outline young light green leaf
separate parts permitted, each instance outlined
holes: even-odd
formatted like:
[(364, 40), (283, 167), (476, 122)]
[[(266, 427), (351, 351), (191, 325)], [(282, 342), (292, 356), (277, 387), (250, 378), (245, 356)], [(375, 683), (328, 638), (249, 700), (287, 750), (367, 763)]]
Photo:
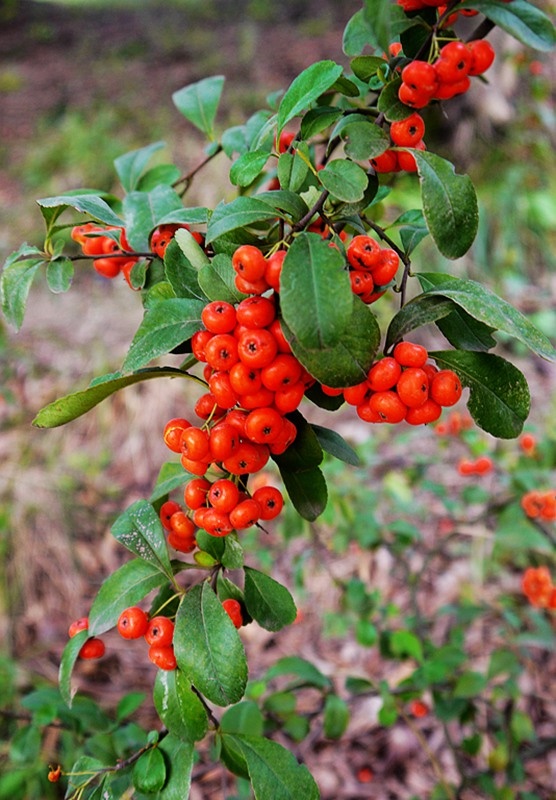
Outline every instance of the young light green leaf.
[(166, 763), (158, 747), (152, 747), (141, 755), (133, 766), (132, 777), (133, 786), (136, 790), (150, 794), (160, 791), (166, 782)]
[(285, 322), (300, 345), (308, 349), (323, 350), (338, 344), (352, 316), (353, 298), (348, 274), (344, 267), (344, 260), (338, 250), (332, 247), (316, 233), (302, 233), (294, 240), (284, 260), (280, 282), (281, 313)]
[(146, 500), (139, 500), (134, 503), (122, 514), (118, 517), (112, 527), (111, 532), (115, 539), (140, 558), (157, 569), (171, 580), (174, 579), (163, 528), (158, 515)]
[(320, 796), (316, 783), (306, 767), (298, 763), (292, 753), (274, 741), (254, 736), (243, 736), (235, 734), (222, 734), (223, 742), (239, 749), (246, 763), (256, 800), (301, 800), (318, 800)]
[(240, 292), (235, 285), (235, 279), (236, 273), (232, 265), (232, 261), (230, 256), (223, 253), (214, 255), (211, 261), (200, 269), (198, 275), (199, 284), (209, 300), (221, 300), (234, 304), (239, 302), (247, 296)]
[(154, 154), (166, 145), (162, 140), (143, 147), (126, 153), (114, 160), (114, 166), (123, 188), (127, 193), (136, 190), (146, 166)]
[(145, 313), (144, 317), (133, 339), (122, 368), (123, 371), (136, 371), (154, 359), (169, 352), (178, 345), (190, 339), (192, 335), (203, 327), (201, 316), (205, 303), (199, 300), (179, 298), (173, 298), (157, 303)]
[(50, 197), (36, 200), (40, 207), (49, 209), (54, 208), (59, 208), (63, 209), (71, 207), (81, 212), (89, 215), (94, 220), (118, 227), (123, 227), (123, 220), (115, 214), (107, 203), (99, 195), (85, 194), (69, 194)]
[(48, 286), (51, 292), (56, 293), (63, 293), (69, 290), (74, 276), (74, 266), (72, 261), (68, 258), (61, 256), (48, 261), (46, 272), (46, 277)]
[(107, 380), (97, 383), (84, 390), (66, 396), (58, 399), (41, 409), (33, 421), (33, 425), (40, 428), (54, 428), (67, 423), (86, 413), (99, 403), (117, 391), (131, 385), (147, 380), (164, 377), (192, 377), (178, 369), (167, 367), (156, 367), (147, 369), (122, 377), (120, 373), (116, 373), (115, 377), (108, 376)]
[(332, 86), (342, 73), (343, 69), (341, 65), (329, 60), (314, 63), (299, 74), (293, 81), (282, 98), (278, 111), (277, 126), (277, 135), (279, 135), (286, 124), (303, 111), (307, 109), (326, 91)]
[(297, 611), (293, 598), (287, 588), (263, 573), (249, 567), (244, 567), (245, 576), (244, 597), (246, 607), (250, 615), (266, 630), (277, 631), (294, 621)]
[(254, 150), (242, 154), (233, 164), (230, 170), (230, 182), (234, 185), (242, 187), (250, 186), (261, 172), (266, 164), (270, 155), (269, 150)]
[(176, 297), (201, 300), (206, 303), (207, 298), (199, 284), (199, 272), (184, 253), (177, 241), (173, 238), (169, 243), (164, 254), (164, 268), (167, 279), (171, 285)]
[(149, 251), (149, 236), (151, 232), (162, 220), (173, 212), (183, 209), (182, 200), (172, 187), (165, 185), (159, 185), (149, 192), (135, 191), (127, 193), (123, 201), (126, 235), (131, 247), (137, 252)]
[(497, 438), (516, 438), (521, 432), (530, 408), (530, 397), (527, 383), (521, 372), (514, 366), (499, 356), (488, 353), (452, 350), (430, 352), (429, 356), (443, 369), (452, 369), (459, 377), (463, 386), (470, 388), (468, 407), (470, 414), (480, 427)]
[(181, 176), (181, 172), (177, 166), (173, 164), (160, 164), (148, 170), (142, 175), (137, 183), (136, 188), (139, 191), (149, 192), (154, 189), (157, 185), (164, 184), (171, 186), (177, 182)]
[(319, 180), (324, 188), (335, 198), (347, 203), (355, 203), (363, 197), (368, 180), (365, 170), (355, 162), (345, 159), (335, 159), (328, 162), (326, 166), (318, 174)]
[(214, 123), (224, 84), (224, 76), (219, 75), (205, 78), (195, 83), (189, 85), (173, 93), (172, 100), (181, 114), (211, 140), (215, 139), (214, 132)]
[(243, 696), (247, 680), (247, 665), (244, 648), (238, 633), (210, 585), (206, 582), (190, 589), (181, 602), (176, 619), (174, 637), (174, 647), (178, 665), (186, 677), (209, 701), (221, 706), (226, 706), (239, 701)]
[(342, 436), (335, 431), (316, 424), (310, 424), (322, 448), (331, 455), (346, 463), (356, 467), (361, 465), (361, 461), (355, 450), (348, 444)]
[(455, 259), (464, 255), (471, 245), (476, 235), (478, 224), (478, 206), (474, 187), (468, 176), (456, 174), (452, 164), (439, 156), (429, 152), (410, 149), (416, 160), (420, 181), (424, 215), (430, 232), (440, 252), (448, 258)]
[(183, 741), (190, 742), (200, 741), (208, 730), (208, 720), (206, 711), (199, 697), (193, 690), (190, 682), (180, 670), (169, 671), (165, 670), (159, 670), (156, 677), (153, 692), (154, 703), (161, 720), (169, 731)]
[(167, 576), (160, 571), (158, 564), (145, 561), (141, 557), (130, 561), (121, 566), (104, 581), (90, 608), (89, 617), (89, 635), (97, 636), (116, 626), (119, 616), (125, 609), (138, 603), (152, 590), (162, 586), (167, 580)]
[(551, 20), (542, 10), (526, 0), (512, 0), (511, 4), (500, 1), (492, 0), (466, 0), (459, 8), (474, 8), (491, 20), (500, 28), (527, 46), (540, 51), (551, 51), (556, 44), (556, 34), (554, 26)]
[(238, 229), (281, 216), (265, 202), (255, 197), (240, 196), (228, 203), (221, 202), (217, 205), (208, 223), (206, 240), (209, 244), (219, 237)]
[(426, 295), (437, 295), (450, 299), (475, 319), (489, 326), (493, 329), (502, 331), (516, 338), (541, 357), (552, 361), (556, 360), (556, 350), (544, 334), (540, 331), (520, 312), (485, 286), (469, 279), (462, 279), (447, 274), (423, 273), (419, 278), (422, 284), (427, 286)]
[(67, 706), (71, 708), (74, 694), (71, 685), (71, 676), (81, 648), (90, 636), (87, 630), (82, 630), (73, 637), (69, 639), (64, 648), (60, 662), (58, 679), (60, 695)]
[(32, 284), (41, 266), (45, 263), (43, 256), (21, 259), (21, 256), (27, 254), (29, 248), (25, 245), (9, 256), (4, 265), (0, 280), (0, 290), (2, 310), (9, 323), (18, 331), (23, 322), (28, 295)]

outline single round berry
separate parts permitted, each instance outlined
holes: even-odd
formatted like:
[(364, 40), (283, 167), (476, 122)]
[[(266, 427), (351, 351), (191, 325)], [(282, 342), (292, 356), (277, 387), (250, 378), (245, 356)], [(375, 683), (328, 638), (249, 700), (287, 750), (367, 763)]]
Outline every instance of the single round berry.
[(169, 645), (164, 645), (154, 644), (149, 647), (148, 654), (150, 661), (156, 665), (160, 669), (167, 671), (174, 671), (177, 667), (177, 663), (174, 652), (173, 646)]
[(148, 628), (149, 624), (148, 616), (144, 610), (136, 606), (132, 606), (123, 611), (118, 620), (117, 629), (121, 636), (126, 639), (136, 639), (144, 636)]
[(172, 643), (174, 631), (174, 622), (167, 617), (160, 615), (152, 618), (149, 623), (146, 631), (144, 637), (149, 645), (166, 646)]
[(100, 639), (94, 637), (89, 639), (84, 643), (79, 652), (79, 657), (86, 660), (93, 660), (101, 658), (105, 653), (105, 643)]

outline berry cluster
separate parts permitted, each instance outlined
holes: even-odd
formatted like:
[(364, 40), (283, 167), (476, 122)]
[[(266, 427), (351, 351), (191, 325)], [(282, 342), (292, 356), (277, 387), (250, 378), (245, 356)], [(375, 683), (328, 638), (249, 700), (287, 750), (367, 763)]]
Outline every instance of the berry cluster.
[[(390, 131), (390, 136), (393, 147), (409, 147), (421, 150), (427, 149), (423, 140), (425, 129), (424, 121), (419, 112), (415, 112), (403, 120), (391, 122)], [(412, 172), (417, 171), (417, 162), (410, 152), (388, 148), (384, 153), (369, 160), (376, 173), (389, 173), (401, 171)]]
[(445, 436), (447, 435), (456, 437), (460, 435), (462, 431), (470, 429), (473, 424), (473, 420), (469, 414), (464, 414), (459, 411), (453, 411), (447, 418), (447, 419), (437, 423), (434, 429), (436, 434), (439, 436)]
[(547, 567), (542, 566), (535, 568), (531, 567), (526, 569), (522, 578), (522, 591), (533, 606), (538, 607), (552, 609), (556, 609), (556, 587), (553, 583), (550, 573)]
[(335, 389), (323, 386), (323, 391), (332, 396), (342, 394), (347, 403), (356, 407), (357, 414), (363, 421), (371, 423), (398, 423), (405, 421), (412, 425), (426, 424), (438, 420), (443, 407), (451, 406), (458, 402), (462, 393), (461, 381), (452, 370), (439, 370), (435, 365), (428, 363), (428, 351), (421, 345), (405, 341), (397, 344), (392, 355), (380, 359), (371, 366), (365, 381), (346, 389)]
[[(130, 271), (139, 258), (124, 254), (129, 253), (131, 249), (124, 229), (113, 226), (101, 226), (90, 222), (72, 228), (71, 238), (81, 246), (84, 255), (93, 257), (93, 266), (98, 273), (107, 278), (116, 278), (121, 272), (130, 285)], [(106, 231), (119, 231), (118, 238), (119, 242), (111, 236), (106, 235)]]
[(394, 278), (399, 266), (399, 256), (392, 248), (383, 248), (372, 238), (366, 235), (357, 235), (350, 241), (346, 253), (352, 290), (365, 304), (371, 304), (384, 294), (386, 288)]
[(521, 499), (521, 506), (526, 515), (530, 518), (548, 522), (556, 520), (556, 490), (541, 491), (533, 490), (526, 493)]
[[(159, 225), (155, 228), (150, 237), (150, 246), (152, 251), (161, 259), (163, 259), (168, 245), (173, 238), (177, 230), (182, 229), (189, 230), (189, 226), (184, 223), (171, 223)], [(204, 246), (204, 236), (198, 232), (191, 232), (197, 243)]]
[(475, 459), (461, 459), (458, 464), (458, 473), (462, 476), (466, 476), (466, 477), (475, 475), (480, 476), (490, 473), (494, 467), (492, 459), (487, 456), (480, 456)]
[[(91, 637), (84, 643), (79, 652), (79, 657), (86, 660), (92, 660), (100, 658), (104, 655), (106, 650), (105, 644), (99, 637)], [(72, 622), (69, 627), (68, 632), (69, 638), (72, 638), (83, 630), (87, 630), (89, 626), (89, 622), (88, 617), (82, 617)]]

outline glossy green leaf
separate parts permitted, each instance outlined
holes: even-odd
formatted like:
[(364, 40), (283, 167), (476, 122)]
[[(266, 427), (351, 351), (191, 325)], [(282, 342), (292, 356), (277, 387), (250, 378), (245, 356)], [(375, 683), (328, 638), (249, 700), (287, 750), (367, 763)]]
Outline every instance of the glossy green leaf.
[(313, 377), (325, 385), (338, 388), (354, 385), (365, 380), (379, 346), (381, 334), (378, 324), (373, 314), (359, 298), (354, 298), (351, 320), (336, 346), (320, 350), (302, 347), (287, 325), (283, 325), (285, 334), (296, 356)]
[[(31, 286), (40, 268), (45, 262), (39, 250), (35, 256), (35, 249), (30, 249), (27, 245), (23, 245), (19, 250), (11, 254), (4, 264), (0, 279), (0, 290), (2, 310), (4, 315), (10, 324), (17, 330), (21, 327), (24, 318), (27, 300)], [(34, 257), (29, 258), (21, 257), (29, 254)]]
[(198, 271), (184, 253), (182, 249), (176, 240), (172, 239), (167, 246), (164, 257), (164, 267), (166, 276), (168, 281), (171, 285), (176, 297), (194, 299), (200, 300), (206, 303), (207, 298), (199, 284), (199, 275)]
[(182, 210), (183, 206), (182, 200), (172, 187), (165, 185), (158, 185), (149, 192), (135, 191), (127, 193), (123, 201), (126, 235), (131, 247), (138, 252), (146, 252), (150, 250), (149, 243), (149, 236), (153, 229), (164, 219), (174, 211)]
[(309, 167), (305, 159), (296, 152), (294, 153), (282, 153), (279, 157), (278, 162), (277, 173), (280, 185), (284, 189), (296, 192), (301, 188), (309, 172)]
[(406, 303), (392, 318), (388, 327), (385, 344), (385, 350), (389, 352), (393, 345), (421, 326), (433, 323), (451, 313), (455, 309), (452, 301), (441, 297), (422, 294)]
[(129, 152), (113, 160), (116, 172), (125, 191), (130, 192), (137, 189), (141, 177), (148, 163), (151, 159), (153, 155), (165, 146), (164, 141), (159, 141)]
[(68, 707), (72, 706), (74, 692), (71, 686), (71, 676), (81, 648), (90, 636), (87, 630), (83, 630), (68, 640), (64, 648), (60, 662), (58, 678), (60, 695)]
[(378, 109), (386, 118), (390, 122), (402, 120), (408, 117), (415, 110), (403, 104), (399, 99), (398, 94), (401, 83), (401, 78), (396, 77), (385, 85), (380, 94), (377, 105)]
[(184, 597), (177, 612), (174, 640), (175, 653), (178, 665), (188, 679), (209, 701), (221, 706), (226, 706), (239, 701), (243, 696), (247, 680), (247, 665), (244, 648), (238, 633), (210, 585), (206, 582), (190, 589)]
[(436, 321), (436, 325), (447, 340), (455, 349), (480, 351), (487, 352), (496, 346), (497, 342), (493, 335), (495, 328), (481, 322), (466, 312), (460, 307), (455, 306), (453, 311), (446, 316)]
[(182, 800), (189, 795), (195, 750), (193, 744), (182, 740), (170, 733), (159, 740), (158, 749), (164, 757), (166, 768), (166, 782), (161, 790), (155, 794), (151, 795), (152, 800)]
[(291, 471), (302, 471), (317, 466), (323, 462), (323, 451), (313, 426), (308, 423), (298, 410), (289, 415), (289, 419), (295, 424), (297, 431), (296, 437), (294, 441), (283, 454), (272, 456), (276, 463), (283, 469)]
[(318, 106), (309, 110), (302, 118), (300, 129), (300, 135), (302, 139), (307, 140), (323, 132), (338, 120), (342, 115), (342, 110), (336, 107), (324, 106)]
[(364, 0), (364, 15), (373, 33), (373, 43), (375, 47), (387, 52), (389, 45), (392, 40), (390, 13), (392, 5), (390, 0)]
[(134, 503), (122, 514), (118, 517), (112, 527), (111, 532), (115, 539), (145, 562), (155, 567), (163, 574), (172, 579), (172, 571), (163, 527), (157, 514), (150, 503), (145, 500), (139, 500)]
[(249, 567), (245, 567), (244, 601), (250, 615), (266, 630), (277, 631), (294, 621), (297, 611), (293, 598), (287, 588), (270, 577), (259, 571)]
[(300, 195), (293, 191), (286, 189), (280, 189), (257, 193), (257, 198), (265, 202), (277, 211), (283, 212), (295, 222), (305, 215), (308, 211), (308, 207), (305, 201)]
[(151, 794), (160, 790), (164, 785), (166, 781), (166, 763), (161, 753), (157, 747), (152, 747), (141, 755), (138, 760), (134, 763), (132, 773), (132, 780), (134, 788), (139, 791)]
[(259, 707), (255, 702), (247, 700), (235, 705), (226, 710), (221, 719), (220, 724), (220, 730), (225, 733), (239, 734), (257, 736), (262, 736), (264, 731), (264, 719)]
[(335, 198), (347, 203), (355, 203), (363, 197), (368, 180), (365, 170), (353, 161), (345, 159), (335, 159), (328, 162), (324, 168), (318, 172), (319, 180), (326, 190)]
[(426, 288), (427, 295), (437, 295), (450, 299), (474, 318), (496, 330), (502, 331), (517, 339), (527, 346), (536, 354), (548, 360), (556, 361), (556, 350), (546, 336), (540, 331), (520, 312), (485, 286), (474, 281), (436, 273), (424, 273), (418, 278)]
[(222, 739), (239, 749), (245, 760), (256, 800), (301, 800), (317, 800), (320, 796), (317, 785), (306, 767), (298, 763), (292, 753), (274, 741), (254, 736), (243, 736), (236, 734), (223, 734)]
[(37, 200), (38, 205), (47, 209), (58, 208), (63, 210), (69, 206), (82, 213), (89, 215), (94, 220), (110, 225), (120, 227), (124, 224), (121, 218), (114, 213), (106, 201), (97, 195), (87, 194), (69, 194), (50, 197)]
[(461, 8), (474, 8), (491, 20), (500, 28), (527, 46), (542, 51), (550, 51), (556, 46), (556, 34), (554, 26), (551, 20), (540, 8), (525, 0), (514, 0), (510, 3), (493, 0), (468, 0), (461, 4)]
[(155, 483), (154, 489), (148, 499), (151, 504), (155, 503), (178, 488), (182, 487), (189, 479), (189, 474), (185, 471), (180, 462), (165, 462), (161, 467)]
[(74, 274), (74, 264), (70, 259), (60, 256), (49, 261), (46, 268), (46, 277), (49, 290), (54, 293), (65, 293), (71, 286)]
[(486, 431), (499, 438), (513, 438), (519, 435), (530, 410), (530, 396), (527, 383), (521, 372), (514, 366), (499, 356), (489, 353), (452, 350), (432, 352), (428, 353), (441, 369), (452, 369), (459, 377), (463, 386), (471, 388), (467, 408), (477, 424)]
[(203, 327), (201, 316), (205, 303), (199, 300), (179, 298), (172, 298), (156, 304), (147, 311), (133, 339), (122, 368), (123, 371), (136, 371), (154, 359), (171, 351), (174, 347), (191, 338), (192, 335)]
[(161, 572), (158, 564), (146, 561), (141, 558), (137, 558), (125, 563), (108, 577), (101, 586), (92, 604), (89, 614), (89, 632), (91, 636), (97, 636), (116, 626), (119, 616), (126, 608), (138, 604), (150, 591), (163, 585), (167, 580), (167, 576)]
[(208, 77), (187, 86), (173, 93), (172, 98), (175, 105), (182, 115), (210, 139), (214, 139), (214, 123), (220, 100), (225, 78), (220, 75)]
[(208, 720), (206, 710), (197, 694), (193, 690), (190, 682), (179, 669), (174, 671), (164, 670), (158, 670), (154, 684), (153, 695), (155, 707), (162, 722), (171, 733), (180, 739), (189, 742), (200, 741), (206, 734), (208, 727)]
[(248, 227), (256, 223), (272, 219), (277, 216), (276, 210), (271, 208), (267, 203), (255, 197), (240, 196), (228, 203), (222, 202), (217, 205), (208, 223), (206, 242), (210, 243), (222, 236), (243, 227)]
[(307, 109), (326, 91), (332, 86), (342, 73), (343, 69), (341, 65), (329, 60), (314, 63), (300, 73), (292, 82), (283, 96), (278, 109), (277, 128), (277, 135), (281, 132), (286, 124), (303, 111)]
[(209, 300), (220, 300), (235, 304), (241, 301), (246, 295), (238, 290), (235, 285), (235, 281), (236, 273), (232, 265), (232, 260), (230, 256), (223, 253), (214, 255), (211, 261), (202, 267), (199, 271), (198, 276), (199, 284)]
[(270, 154), (268, 150), (254, 150), (242, 154), (233, 164), (230, 170), (230, 182), (234, 185), (242, 187), (250, 186), (264, 168), (269, 158)]
[(367, 82), (373, 77), (375, 76), (378, 70), (387, 66), (387, 61), (383, 58), (379, 56), (363, 55), (365, 56), (357, 56), (351, 60), (350, 65), (353, 72), (360, 80)]
[(340, 434), (333, 430), (316, 424), (311, 424), (312, 429), (316, 435), (319, 442), (323, 450), (338, 459), (352, 466), (361, 466), (361, 460), (356, 452), (345, 440)]
[(323, 473), (318, 467), (303, 471), (290, 471), (286, 469), (280, 469), (281, 477), (289, 497), (297, 512), (306, 520), (313, 521), (323, 512), (326, 506), (328, 497), (326, 482)]
[(324, 735), (330, 739), (339, 739), (344, 734), (350, 719), (350, 712), (348, 704), (336, 694), (327, 694), (324, 706), (323, 729)]
[(337, 344), (348, 325), (352, 314), (353, 296), (348, 274), (344, 267), (344, 260), (339, 251), (332, 247), (317, 233), (302, 233), (294, 240), (284, 260), (280, 280), (281, 289), (280, 294), (282, 316), (296, 341), (305, 348), (323, 350)]
[(420, 181), (424, 215), (430, 232), (440, 252), (447, 258), (455, 259), (464, 255), (471, 245), (476, 235), (478, 224), (478, 206), (474, 187), (468, 176), (456, 174), (452, 164), (439, 156), (429, 152), (410, 149), (416, 160)]
[(95, 384), (86, 389), (58, 399), (41, 409), (33, 421), (34, 425), (41, 428), (53, 428), (67, 423), (77, 418), (87, 412), (112, 394), (131, 385), (147, 380), (164, 377), (190, 377), (179, 369), (167, 367), (155, 367), (147, 369), (122, 377), (120, 373), (115, 373), (115, 377), (108, 376), (107, 380)]

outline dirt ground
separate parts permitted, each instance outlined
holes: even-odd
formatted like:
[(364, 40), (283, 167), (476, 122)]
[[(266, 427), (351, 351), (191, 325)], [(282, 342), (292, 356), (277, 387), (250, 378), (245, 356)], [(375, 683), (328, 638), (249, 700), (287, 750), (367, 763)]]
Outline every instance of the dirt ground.
[[(52, 296), (42, 288), (33, 289), (32, 312), (18, 336), (10, 336), (1, 364), (10, 401), (0, 408), (0, 480), (0, 499), (10, 497), (10, 559), (6, 566), (0, 610), (0, 635), (29, 673), (54, 681), (69, 619), (83, 616), (100, 582), (126, 558), (108, 531), (115, 515), (136, 499), (147, 496), (167, 451), (153, 431), (191, 404), (181, 385), (159, 380), (125, 392), (64, 429), (31, 432), (30, 423), (36, 411), (52, 399), (84, 385), (92, 377), (117, 368), (142, 314), (124, 286), (108, 286), (89, 274), (80, 276), (76, 289), (63, 296)], [(0, 23), (0, 250), (2, 256), (29, 236), (29, 226), (40, 222), (19, 165), (46, 122), (55, 129), (69, 109), (92, 110), (112, 101), (143, 115), (156, 115), (161, 105), (168, 107), (171, 92), (208, 74), (225, 73), (230, 89), (225, 109), (233, 119), (235, 96), (255, 110), (268, 91), (285, 87), (299, 70), (322, 57), (342, 61), (341, 30), (348, 17), (361, 6), (359, 0), (289, 0), (246, 22), (250, 2), (208, 1), (195, 11), (161, 2), (121, 11), (73, 10), (20, 0), (17, 14)], [(345, 739), (337, 745), (313, 734), (295, 749), (316, 775), (324, 800), (405, 800), (428, 797), (435, 772), (422, 746), (423, 738), (449, 777), (454, 765), (429, 719), (417, 722), (419, 736), (402, 724), (388, 731), (377, 725), (377, 699), (367, 697), (356, 707)], [(354, 575), (383, 586), (393, 567), (385, 551), (371, 554), (354, 553), (335, 563), (325, 552), (326, 570), (314, 565), (301, 622), (276, 636), (251, 626), (244, 633), (250, 660), (260, 674), (280, 656), (294, 653), (312, 660), (341, 687), (345, 675), (364, 673), (378, 676), (383, 668), (378, 654), (347, 639), (323, 639), (318, 608), (333, 607), (329, 570), (339, 577)], [(83, 665), (79, 673), (79, 686), (115, 706), (124, 681), (149, 692), (154, 674), (114, 637), (109, 640), (110, 656), (93, 669)], [(227, 787), (222, 772), (202, 769), (192, 791), (191, 800), (224, 800)], [(468, 570), (463, 560), (454, 563), (436, 588), (448, 603)], [(304, 545), (302, 540), (276, 555), (277, 577), (290, 578), (289, 563)], [(552, 393), (553, 373), (539, 374), (539, 395)], [(371, 767), (377, 778), (366, 786), (356, 779), (360, 767)], [(185, 124), (175, 117), (177, 136), (192, 141)], [(538, 767), (542, 780), (556, 772), (553, 762)], [(471, 792), (461, 800), (481, 800)]]

